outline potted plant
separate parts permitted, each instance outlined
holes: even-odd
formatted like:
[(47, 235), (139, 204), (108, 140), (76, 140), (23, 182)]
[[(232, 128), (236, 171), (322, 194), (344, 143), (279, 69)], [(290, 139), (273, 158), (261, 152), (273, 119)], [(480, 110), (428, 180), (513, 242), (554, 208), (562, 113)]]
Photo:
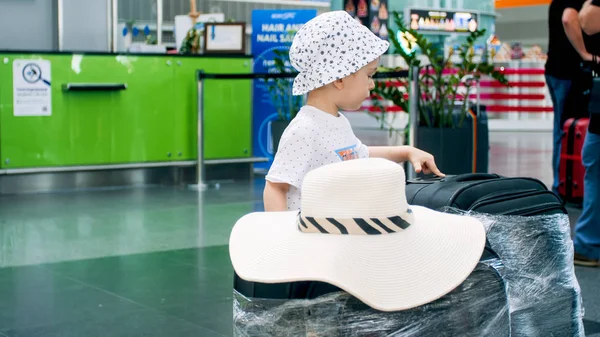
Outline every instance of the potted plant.
[[(472, 91), (482, 76), (488, 76), (508, 86), (508, 82), (504, 75), (495, 69), (485, 54), (477, 61), (474, 49), (475, 42), (485, 34), (485, 29), (472, 32), (456, 50), (450, 49), (447, 55), (415, 30), (407, 27), (399, 13), (393, 12), (394, 19), (399, 29), (398, 35), (390, 29), (389, 35), (396, 54), (400, 55), (410, 68), (416, 67), (419, 71), (418, 100), (417, 104), (418, 116), (415, 139), (418, 147), (434, 155), (438, 165), (444, 173), (453, 174), (487, 171), (487, 159), (489, 145), (486, 114), (478, 109), (479, 102), (473, 102), (470, 98)], [(376, 97), (390, 101), (408, 112), (408, 99), (405, 93), (408, 82), (406, 78), (390, 84), (389, 81), (377, 83), (374, 93)]]
[[(277, 119), (271, 122), (271, 138), (274, 153), (278, 152), (277, 151), (280, 139), (283, 133), (292, 120), (296, 115), (300, 109), (303, 103), (303, 96), (292, 96), (293, 78), (272, 78), (265, 81), (270, 95), (272, 103), (277, 112)], [(289, 61), (289, 51), (286, 49), (274, 49), (274, 53), (272, 73), (281, 74), (285, 73), (294, 74), (295, 72)]]
[(189, 55), (194, 54), (198, 54), (200, 50), (201, 44), (201, 39), (204, 28), (198, 29), (197, 25), (194, 25), (186, 34), (179, 51), (180, 54)]
[[(400, 112), (407, 112), (409, 108), (408, 95), (408, 86), (405, 79), (392, 78), (386, 77), (388, 74), (405, 70), (400, 68), (393, 68), (379, 67), (376, 77), (385, 80), (377, 80), (371, 95), (372, 108), (367, 113), (375, 119), (380, 129), (386, 131), (387, 145), (402, 145), (406, 143), (408, 138), (408, 127), (401, 129), (396, 127), (397, 118)], [(392, 107), (396, 107), (398, 111), (388, 111)], [(386, 100), (389, 104), (384, 104), (382, 100)]]

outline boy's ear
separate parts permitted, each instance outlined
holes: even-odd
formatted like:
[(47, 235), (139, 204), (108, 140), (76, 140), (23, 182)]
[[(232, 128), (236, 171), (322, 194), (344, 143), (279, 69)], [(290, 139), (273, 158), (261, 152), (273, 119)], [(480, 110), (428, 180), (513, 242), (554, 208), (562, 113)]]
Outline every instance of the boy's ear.
[(337, 80), (332, 83), (333, 85), (336, 89), (341, 90), (344, 88), (344, 84), (343, 79), (339, 79)]

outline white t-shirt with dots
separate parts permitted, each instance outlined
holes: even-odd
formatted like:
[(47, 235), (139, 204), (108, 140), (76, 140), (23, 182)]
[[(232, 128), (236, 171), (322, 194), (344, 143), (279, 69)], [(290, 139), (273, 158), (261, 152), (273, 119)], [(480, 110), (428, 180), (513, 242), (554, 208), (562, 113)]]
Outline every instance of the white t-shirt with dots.
[(301, 192), (300, 191), (304, 177), (308, 172), (321, 166), (341, 161), (369, 157), (368, 147), (360, 142), (355, 135), (347, 118), (341, 113), (336, 117), (311, 106), (304, 106), (298, 113), (284, 132), (280, 141), (278, 151), (266, 178), (269, 182), (280, 183), (286, 183), (290, 185), (287, 197), (287, 210), (296, 210), (300, 209)]

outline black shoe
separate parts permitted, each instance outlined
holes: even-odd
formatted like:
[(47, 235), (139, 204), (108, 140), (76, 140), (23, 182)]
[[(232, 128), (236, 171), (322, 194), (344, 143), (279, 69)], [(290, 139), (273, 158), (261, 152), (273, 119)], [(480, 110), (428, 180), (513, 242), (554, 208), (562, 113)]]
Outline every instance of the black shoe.
[(574, 256), (574, 264), (579, 266), (588, 267), (600, 267), (600, 261), (591, 259), (577, 253), (575, 253)]

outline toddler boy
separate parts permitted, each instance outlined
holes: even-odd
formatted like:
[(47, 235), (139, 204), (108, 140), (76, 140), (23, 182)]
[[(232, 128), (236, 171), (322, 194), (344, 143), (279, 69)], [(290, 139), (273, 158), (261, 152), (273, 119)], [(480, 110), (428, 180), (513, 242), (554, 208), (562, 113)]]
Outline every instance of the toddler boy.
[(300, 190), (304, 176), (310, 171), (318, 167), (340, 161), (371, 157), (380, 157), (397, 162), (410, 161), (417, 172), (433, 173), (439, 176), (444, 176), (436, 167), (433, 156), (413, 147), (406, 146), (366, 147), (354, 134), (349, 122), (338, 110), (358, 110), (364, 100), (370, 97), (370, 92), (374, 87), (373, 77), (378, 67), (379, 59), (389, 47), (389, 43), (376, 36), (366, 27), (359, 23), (344, 11), (333, 11), (318, 16), (307, 23), (297, 32), (289, 52), (291, 64), (299, 73), (293, 83), (293, 95), (308, 94), (307, 101), (282, 135), (274, 162), (268, 173), (264, 196), (265, 211), (299, 210), (301, 194)]

